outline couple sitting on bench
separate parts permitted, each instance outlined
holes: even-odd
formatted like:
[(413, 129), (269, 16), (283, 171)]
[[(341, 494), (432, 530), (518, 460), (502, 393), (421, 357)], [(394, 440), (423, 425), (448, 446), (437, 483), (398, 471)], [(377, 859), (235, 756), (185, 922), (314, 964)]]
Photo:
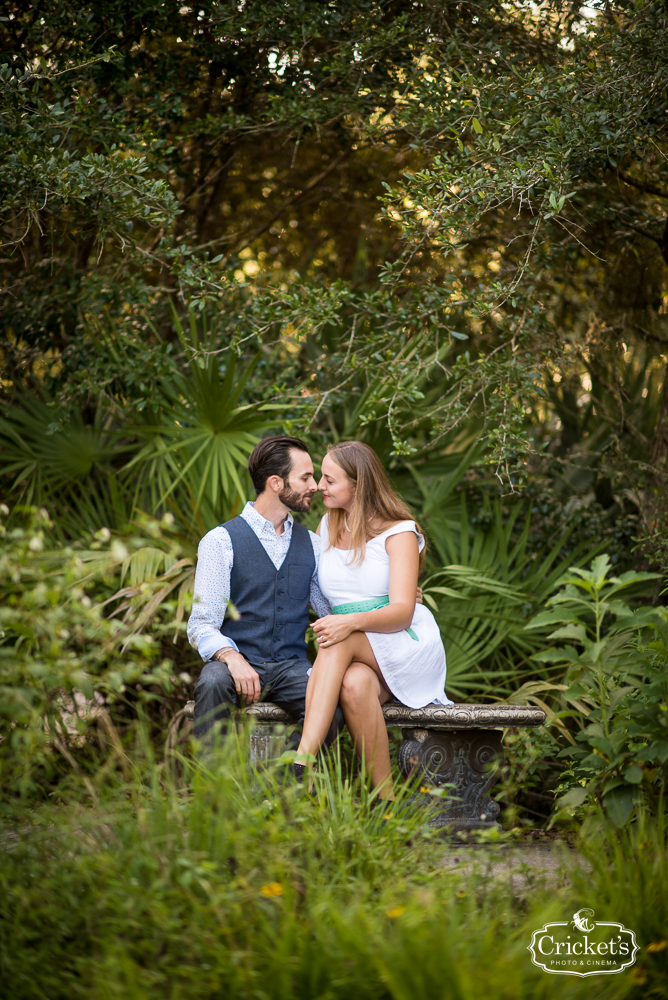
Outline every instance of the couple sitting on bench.
[[(380, 799), (393, 799), (389, 744), (381, 705), (394, 699), (412, 708), (451, 703), (445, 694), (446, 659), (439, 629), (430, 611), (418, 602), (417, 580), (426, 542), (404, 502), (391, 489), (384, 468), (372, 448), (356, 440), (333, 446), (323, 460), (319, 485), (305, 444), (296, 438), (277, 436), (262, 439), (249, 458), (249, 472), (258, 495), (255, 503), (247, 503), (240, 515), (207, 533), (199, 545), (193, 608), (188, 625), (188, 637), (205, 662), (195, 692), (195, 736), (208, 742), (241, 698), (248, 704), (267, 698), (299, 718), (303, 728), (292, 773), (301, 781), (312, 755), (337, 732), (343, 716)], [(321, 490), (326, 511), (315, 534), (293, 520), (291, 511), (306, 513), (317, 490)], [(306, 634), (310, 605), (319, 617), (313, 626), (319, 644), (314, 666), (307, 660)]]

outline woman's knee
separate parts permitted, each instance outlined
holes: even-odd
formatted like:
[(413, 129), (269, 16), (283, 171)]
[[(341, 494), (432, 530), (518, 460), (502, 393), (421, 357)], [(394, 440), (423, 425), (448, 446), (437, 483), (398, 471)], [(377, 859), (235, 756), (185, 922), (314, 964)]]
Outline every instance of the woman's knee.
[(341, 701), (345, 706), (352, 707), (356, 705), (366, 703), (372, 700), (378, 700), (380, 692), (380, 687), (377, 677), (371, 668), (363, 664), (351, 664), (343, 678), (341, 693)]

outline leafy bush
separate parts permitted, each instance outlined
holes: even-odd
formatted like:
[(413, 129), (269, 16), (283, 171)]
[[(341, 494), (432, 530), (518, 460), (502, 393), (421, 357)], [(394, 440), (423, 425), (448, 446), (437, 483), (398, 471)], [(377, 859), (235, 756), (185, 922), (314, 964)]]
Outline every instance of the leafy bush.
[(531, 656), (541, 648), (547, 630), (528, 634), (525, 627), (530, 615), (540, 608), (568, 567), (586, 562), (596, 553), (597, 542), (586, 540), (574, 544), (568, 527), (540, 545), (532, 537), (532, 514), (528, 505), (519, 500), (505, 508), (499, 497), (484, 502), (484, 516), (472, 517), (468, 497), (461, 487), (480, 447), (476, 444), (449, 469), (427, 476), (414, 467), (411, 472), (420, 493), (412, 499), (430, 539), (429, 575), (424, 584), (425, 598), (434, 611), (445, 642), (448, 661), (448, 691), (459, 697), (490, 695), (508, 697), (527, 676), (547, 678), (551, 672), (531, 662)]
[(588, 802), (600, 800), (614, 825), (624, 827), (636, 807), (664, 808), (668, 762), (668, 608), (640, 607), (633, 611), (624, 598), (631, 590), (656, 579), (656, 574), (627, 572), (618, 577), (611, 575), (611, 563), (605, 554), (594, 560), (590, 569), (573, 568), (560, 582), (563, 588), (546, 602), (552, 609), (541, 612), (527, 626), (528, 630), (560, 625), (548, 638), (561, 641), (533, 657), (538, 662), (566, 666), (564, 699), (571, 704), (557, 716), (576, 723), (575, 742), (581, 746), (567, 745), (558, 755), (570, 761), (560, 791), (565, 791), (558, 804), (563, 815)]
[[(49, 506), (58, 513), (54, 527), (61, 539), (78, 540), (82, 534), (105, 527), (122, 532), (130, 530), (139, 512), (160, 516), (170, 510), (183, 534), (192, 542), (236, 507), (247, 490), (246, 460), (262, 433), (273, 424), (275, 404), (247, 401), (242, 397), (256, 364), (252, 362), (239, 373), (235, 353), (225, 350), (223, 359), (205, 322), (191, 314), (189, 330), (175, 316), (174, 327), (184, 351), (179, 356), (163, 353), (150, 402), (129, 406), (125, 397), (99, 399), (93, 426), (85, 422), (79, 408), (58, 410), (52, 400), (25, 393), (4, 404), (0, 425), (0, 471), (5, 481), (5, 494), (15, 502)], [(122, 349), (122, 331), (114, 331), (99, 347), (114, 359)]]
[[(157, 662), (159, 647), (153, 637), (135, 635), (122, 651), (120, 622), (108, 620), (94, 599), (96, 584), (106, 569), (129, 554), (118, 542), (110, 542), (109, 532), (101, 531), (91, 545), (98, 562), (93, 570), (75, 549), (46, 550), (49, 517), (44, 510), (29, 509), (17, 512), (9, 529), (0, 521), (0, 629), (0, 784), (5, 793), (29, 792), (53, 777), (56, 772), (79, 767), (71, 748), (85, 746), (92, 723), (107, 719), (105, 707), (125, 698), (131, 688), (133, 700), (141, 702), (158, 697), (152, 688), (171, 689), (169, 662)], [(4, 521), (10, 513), (5, 505), (0, 512)]]

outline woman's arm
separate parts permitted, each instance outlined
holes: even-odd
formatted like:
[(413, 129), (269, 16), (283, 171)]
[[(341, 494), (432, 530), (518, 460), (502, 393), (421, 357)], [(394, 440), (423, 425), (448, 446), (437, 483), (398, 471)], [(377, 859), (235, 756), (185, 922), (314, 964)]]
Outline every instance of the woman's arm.
[(390, 536), (385, 543), (390, 560), (389, 605), (374, 611), (356, 613), (345, 615), (331, 615), (316, 621), (313, 626), (320, 645), (327, 646), (343, 640), (354, 631), (368, 631), (389, 633), (402, 631), (410, 626), (415, 609), (419, 561), (418, 538), (412, 530)]

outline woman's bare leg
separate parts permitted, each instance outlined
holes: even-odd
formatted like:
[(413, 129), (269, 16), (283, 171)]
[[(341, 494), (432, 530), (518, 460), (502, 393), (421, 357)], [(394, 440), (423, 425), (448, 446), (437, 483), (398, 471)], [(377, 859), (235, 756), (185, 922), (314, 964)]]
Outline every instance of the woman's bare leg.
[(340, 697), (340, 701), (346, 722), (357, 751), (364, 762), (367, 773), (371, 776), (372, 787), (377, 788), (380, 799), (394, 799), (388, 737), (381, 706), (391, 698), (391, 694), (384, 685), (379, 676), (372, 668), (361, 662), (353, 662), (344, 675)]
[(298, 750), (298, 754), (316, 754), (322, 744), (328, 731), (338, 703), (344, 676), (353, 661), (357, 661), (367, 665), (380, 673), (376, 660), (366, 635), (362, 632), (353, 632), (347, 639), (328, 647), (320, 648), (311, 672), (307, 688), (305, 718), (301, 741)]

